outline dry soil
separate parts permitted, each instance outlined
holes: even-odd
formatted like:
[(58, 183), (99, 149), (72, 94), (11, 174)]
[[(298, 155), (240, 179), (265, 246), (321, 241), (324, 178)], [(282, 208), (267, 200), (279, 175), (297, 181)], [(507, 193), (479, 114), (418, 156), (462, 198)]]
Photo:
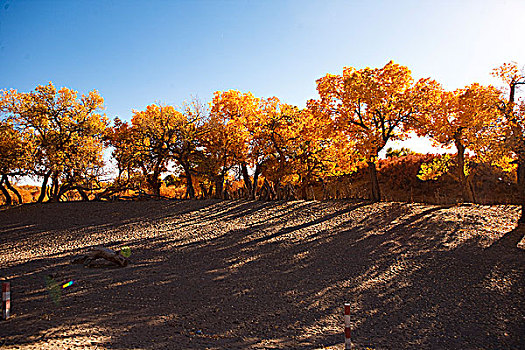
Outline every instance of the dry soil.
[[(525, 232), (514, 227), (520, 210), (514, 206), (432, 206), (419, 204), (336, 201), (330, 202), (170, 201), (33, 204), (0, 210), (0, 278), (11, 282), (12, 317), (0, 323), (0, 349), (344, 349), (343, 304), (351, 303), (352, 339), (357, 349), (525, 349), (525, 251), (517, 247)], [(92, 268), (70, 264), (70, 260), (97, 245), (119, 250), (129, 246), (131, 264), (123, 268), (109, 266), (103, 262)], [(71, 286), (62, 288), (69, 280), (74, 282)]]

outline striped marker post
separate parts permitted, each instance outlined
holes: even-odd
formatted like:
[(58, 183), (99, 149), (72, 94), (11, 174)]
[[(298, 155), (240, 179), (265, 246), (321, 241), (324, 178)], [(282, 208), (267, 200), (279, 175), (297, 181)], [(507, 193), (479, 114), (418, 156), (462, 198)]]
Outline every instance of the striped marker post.
[(2, 282), (2, 301), (3, 319), (6, 320), (10, 315), (10, 282)]
[(351, 335), (350, 314), (350, 303), (345, 303), (344, 306), (344, 311), (345, 331), (345, 350), (350, 349), (352, 349)]

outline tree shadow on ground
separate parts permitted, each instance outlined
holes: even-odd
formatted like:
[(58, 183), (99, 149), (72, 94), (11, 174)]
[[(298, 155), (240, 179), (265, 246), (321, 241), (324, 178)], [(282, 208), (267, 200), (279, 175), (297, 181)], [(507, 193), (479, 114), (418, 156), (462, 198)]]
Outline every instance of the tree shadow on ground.
[[(121, 238), (119, 225), (114, 222), (107, 233), (116, 237), (106, 245), (116, 247), (126, 244), (132, 249), (132, 265), (119, 269), (90, 269), (68, 264), (70, 257), (89, 247), (78, 248), (0, 269), (0, 276), (12, 276), (13, 318), (6, 321), (0, 331), (4, 346), (38, 345), (75, 339), (85, 348), (97, 346), (110, 349), (223, 348), (343, 348), (343, 305), (347, 300), (352, 306), (353, 340), (357, 348), (389, 349), (462, 348), (499, 348), (518, 349), (523, 346), (524, 288), (524, 254), (514, 243), (523, 232), (517, 229), (509, 232), (486, 249), (480, 246), (480, 233), (484, 220), (475, 209), (452, 206), (428, 206), (394, 203), (342, 202), (315, 202), (264, 203), (235, 201), (198, 204), (192, 209), (188, 203), (176, 203), (157, 210), (143, 228), (153, 230), (161, 224), (163, 233), (125, 240)], [(45, 281), (49, 274), (60, 284), (73, 279), (73, 286), (60, 289), (58, 301)], [(213, 226), (203, 231), (202, 225)], [(134, 220), (143, 221), (139, 215)]]

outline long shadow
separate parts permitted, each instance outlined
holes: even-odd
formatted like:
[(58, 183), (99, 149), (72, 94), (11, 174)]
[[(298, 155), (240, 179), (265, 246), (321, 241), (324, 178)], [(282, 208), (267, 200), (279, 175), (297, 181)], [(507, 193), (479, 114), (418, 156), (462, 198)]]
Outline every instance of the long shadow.
[(317, 225), (330, 220), (336, 217), (349, 213), (354, 210), (361, 207), (371, 203), (365, 202), (346, 208), (342, 209), (319, 218), (314, 220), (305, 222), (301, 224), (280, 229), (279, 231), (267, 236), (262, 237), (251, 241), (249, 244), (258, 244), (267, 241), (269, 241), (275, 238), (303, 229), (313, 226)]
[[(180, 216), (216, 205), (220, 201), (214, 200), (190, 201), (176, 200), (178, 201), (118, 202), (76, 202), (29, 204), (0, 211), (0, 244), (8, 243), (7, 239), (12, 240), (32, 239), (35, 235), (51, 233), (47, 225), (51, 222), (53, 231), (85, 228), (90, 229), (102, 228), (111, 229), (126, 224), (132, 224), (138, 221), (149, 221), (166, 218), (167, 214), (175, 217)], [(87, 214), (84, 209), (87, 205), (91, 209)]]
[(515, 249), (519, 249), (518, 244), (524, 239), (525, 235), (525, 226), (520, 226), (522, 227), (517, 227), (513, 230), (507, 233), (493, 244), (486, 249), (489, 251), (494, 251), (503, 252), (512, 251)]
[[(351, 301), (354, 342), (358, 349), (500, 348), (517, 349), (523, 344), (523, 294), (524, 288), (523, 251), (513, 250), (503, 256), (495, 245), (488, 249), (479, 248), (475, 240), (464, 241), (453, 250), (442, 243), (455, 233), (457, 222), (445, 223), (444, 214), (453, 209), (441, 207), (420, 209), (407, 205), (379, 205), (345, 202), (316, 206), (317, 218), (312, 219), (305, 215), (308, 205), (304, 202), (288, 215), (276, 210), (263, 222), (259, 217), (265, 206), (243, 203), (230, 213), (223, 205), (207, 207), (207, 212), (217, 211), (217, 219), (228, 225), (209, 236), (197, 237), (169, 232), (160, 236), (112, 241), (115, 246), (126, 244), (132, 248), (132, 265), (121, 269), (88, 269), (67, 263), (69, 256), (62, 254), (15, 265), (0, 272), (18, 276), (13, 281), (13, 318), (0, 327), (0, 345), (39, 345), (62, 341), (73, 336), (83, 340), (85, 328), (91, 332), (84, 348), (130, 349), (274, 348), (287, 349), (343, 348), (343, 302)], [(53, 301), (44, 278), (51, 273), (59, 283), (72, 279), (76, 281), (73, 286), (62, 290), (60, 304)], [(166, 209), (164, 216), (169, 224), (184, 225)], [(199, 227), (199, 219), (196, 225), (184, 227), (190, 231)], [(202, 212), (202, 221), (211, 220), (208, 214)], [(156, 220), (164, 222), (159, 212)], [(373, 218), (366, 215), (375, 209)], [(271, 209), (279, 209), (278, 202)]]

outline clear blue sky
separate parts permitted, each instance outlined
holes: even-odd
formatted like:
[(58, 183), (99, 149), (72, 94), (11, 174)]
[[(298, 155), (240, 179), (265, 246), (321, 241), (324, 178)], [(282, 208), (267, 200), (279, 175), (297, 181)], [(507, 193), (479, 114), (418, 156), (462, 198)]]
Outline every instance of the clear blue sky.
[(106, 113), (111, 120), (116, 116), (129, 121), (132, 109), (142, 109), (155, 102), (177, 105), (195, 95), (208, 102), (215, 90), (238, 89), (261, 97), (278, 96), (282, 101), (303, 107), (308, 99), (316, 97), (315, 80), (327, 73), (341, 73), (343, 66), (366, 67), (380, 67), (391, 59), (410, 68), (415, 78), (431, 76), (452, 90), (474, 82), (491, 83), (490, 70), (504, 62), (515, 61), (525, 65), (525, 1), (498, 0), (382, 1), (145, 1), (44, 1), (0, 0), (0, 89), (14, 88), (20, 91), (30, 91), (37, 85), (51, 81), (57, 86), (66, 86), (84, 93), (96, 88), (105, 99)]

